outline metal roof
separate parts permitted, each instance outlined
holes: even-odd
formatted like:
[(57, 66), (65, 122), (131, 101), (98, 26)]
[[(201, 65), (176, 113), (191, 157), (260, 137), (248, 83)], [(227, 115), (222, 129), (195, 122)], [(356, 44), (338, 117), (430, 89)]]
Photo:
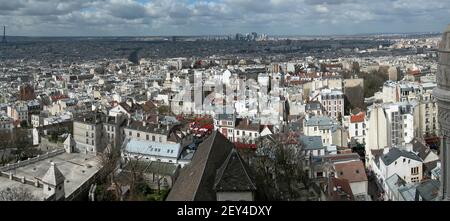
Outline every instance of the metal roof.
[(163, 157), (178, 158), (179, 151), (181, 146), (179, 145), (181, 144), (161, 143), (149, 141), (133, 140), (129, 140), (126, 145), (125, 147), (125, 151), (130, 153), (146, 155)]
[(304, 149), (307, 150), (324, 149), (321, 136), (307, 136), (301, 135), (299, 139), (302, 144)]
[(418, 156), (415, 153), (404, 150), (397, 148), (391, 148), (388, 153), (382, 156), (381, 159), (385, 165), (389, 165), (391, 164), (398, 159), (398, 158), (403, 157), (415, 160), (421, 162), (422, 162), (422, 159)]

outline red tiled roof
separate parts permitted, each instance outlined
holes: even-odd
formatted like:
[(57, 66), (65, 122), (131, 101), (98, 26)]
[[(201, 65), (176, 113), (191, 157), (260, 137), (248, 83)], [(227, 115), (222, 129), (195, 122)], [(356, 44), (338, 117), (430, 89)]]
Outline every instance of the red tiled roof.
[(352, 201), (354, 200), (354, 196), (349, 183), (348, 180), (344, 179), (335, 178), (331, 178), (329, 186), (329, 190), (331, 194), (330, 196), (330, 200), (335, 201)]
[(357, 123), (364, 122), (365, 117), (365, 113), (363, 112), (361, 112), (355, 115), (351, 115), (351, 120), (350, 118), (351, 123)]
[(361, 162), (363, 161), (350, 161), (352, 162), (341, 163), (337, 163), (335, 164), (336, 174), (338, 178), (340, 178), (347, 179), (350, 183), (367, 181), (368, 180), (363, 163)]
[(412, 70), (408, 72), (410, 73), (408, 74), (413, 75), (420, 75), (421, 74), (420, 70)]
[(349, 153), (347, 154), (337, 154), (327, 155), (323, 157), (326, 160), (328, 160), (332, 162), (340, 161), (351, 160), (359, 160), (360, 157), (359, 156), (357, 153)]
[(51, 98), (53, 102), (63, 99), (70, 98), (68, 96), (64, 95), (54, 95), (56, 96), (51, 96)]

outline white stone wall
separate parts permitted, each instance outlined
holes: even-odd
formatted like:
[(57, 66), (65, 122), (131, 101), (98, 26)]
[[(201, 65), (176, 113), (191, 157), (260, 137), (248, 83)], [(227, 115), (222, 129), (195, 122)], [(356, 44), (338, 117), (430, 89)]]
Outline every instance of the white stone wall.
[(366, 144), (365, 148), (366, 154), (366, 158), (368, 161), (369, 165), (372, 158), (371, 155), (371, 150), (375, 150), (382, 149), (388, 145), (387, 138), (387, 121), (385, 113), (381, 107), (376, 107), (371, 110), (368, 114), (366, 118), (366, 134), (365, 138)]
[[(387, 166), (386, 166), (382, 160), (380, 160), (381, 174), (382, 178), (384, 181), (391, 176), (395, 174), (397, 174), (398, 175), (408, 183), (412, 183), (412, 179), (414, 178), (418, 178), (419, 183), (422, 179), (423, 175), (423, 166), (422, 162), (421, 162), (403, 157), (399, 157), (396, 161)], [(414, 167), (419, 167), (418, 174), (416, 175), (412, 175), (411, 172), (411, 168), (416, 168)]]
[(306, 136), (320, 136), (322, 137), (322, 141), (324, 146), (328, 146), (332, 144), (333, 140), (332, 138), (332, 134), (330, 130), (321, 130), (317, 127), (319, 126), (305, 126), (304, 128), (304, 132)]
[(102, 128), (102, 124), (88, 124), (81, 122), (74, 122), (73, 131), (74, 135), (74, 139), (76, 143), (76, 149), (81, 152), (85, 151), (91, 152), (95, 152), (102, 151), (106, 142), (102, 142), (103, 134)]
[[(125, 138), (128, 139), (141, 140), (158, 142), (164, 143), (169, 141), (167, 141), (167, 136), (162, 134), (146, 132), (142, 131), (135, 130), (127, 128), (124, 129), (125, 134)], [(130, 134), (131, 132), (131, 136)], [(148, 140), (147, 138), (148, 136)]]
[(362, 181), (360, 182), (354, 182), (350, 183), (350, 186), (354, 196), (361, 195), (367, 195), (368, 193), (368, 181)]
[(349, 136), (350, 140), (351, 138), (355, 139), (358, 143), (363, 144), (365, 140), (365, 122), (359, 122), (351, 123), (350, 121), (349, 126)]
[[(246, 141), (247, 142), (251, 142), (255, 143), (256, 140), (259, 136), (259, 131), (242, 130), (234, 129), (234, 141), (237, 142), (242, 142)], [(244, 134), (245, 132), (245, 136)]]

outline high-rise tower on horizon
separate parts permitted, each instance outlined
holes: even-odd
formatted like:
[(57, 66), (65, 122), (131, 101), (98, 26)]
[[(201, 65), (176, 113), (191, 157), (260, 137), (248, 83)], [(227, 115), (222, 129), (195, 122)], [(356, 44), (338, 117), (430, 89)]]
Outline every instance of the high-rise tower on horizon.
[(439, 65), (436, 78), (437, 80), (437, 88), (434, 89), (434, 95), (437, 100), (438, 106), (438, 116), (441, 138), (442, 136), (440, 149), (441, 159), (440, 157), (441, 163), (440, 178), (441, 188), (439, 198), (446, 201), (450, 201), (450, 129), (450, 24), (443, 34), (439, 47)]
[(2, 39), (2, 43), (6, 43), (7, 42), (6, 37), (6, 26), (4, 26), (3, 36)]

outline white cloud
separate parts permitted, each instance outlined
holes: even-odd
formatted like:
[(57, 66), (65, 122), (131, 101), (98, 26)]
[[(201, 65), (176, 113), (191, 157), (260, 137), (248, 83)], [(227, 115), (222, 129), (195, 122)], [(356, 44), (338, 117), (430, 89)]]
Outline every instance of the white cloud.
[(10, 33), (20, 35), (73, 35), (95, 34), (95, 30), (102, 30), (99, 35), (108, 34), (125, 35), (129, 33), (147, 35), (172, 34), (223, 34), (237, 32), (267, 32), (271, 34), (324, 34), (345, 31), (351, 33), (368, 32), (379, 32), (392, 30), (405, 31), (424, 31), (441, 30), (449, 23), (450, 1), (430, 0), (424, 5), (422, 0), (319, 0), (164, 0), (153, 0), (144, 2), (133, 0), (43, 0), (0, 0), (0, 20), (5, 22)]
[(316, 12), (321, 13), (328, 13), (329, 11), (328, 7), (325, 5), (316, 5), (315, 8)]

